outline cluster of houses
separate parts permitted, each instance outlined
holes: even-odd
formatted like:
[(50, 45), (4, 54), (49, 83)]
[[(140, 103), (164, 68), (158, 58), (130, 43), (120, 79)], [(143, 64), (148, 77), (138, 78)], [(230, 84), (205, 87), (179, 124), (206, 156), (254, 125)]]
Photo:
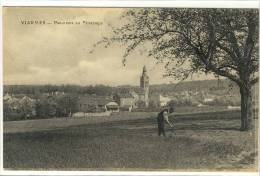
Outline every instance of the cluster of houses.
[[(146, 67), (144, 65), (140, 78), (140, 86), (137, 88), (127, 88), (122, 91), (115, 92), (113, 95), (109, 96), (85, 95), (77, 97), (76, 104), (77, 109), (74, 113), (75, 115), (84, 114), (84, 117), (86, 114), (95, 115), (107, 115), (113, 112), (126, 111), (132, 111), (138, 109), (142, 109), (151, 108), (151, 102), (155, 102), (157, 107), (164, 107), (168, 105), (172, 101), (178, 101), (183, 100), (188, 101), (192, 101), (193, 105), (200, 107), (206, 106), (217, 99), (216, 95), (209, 95), (202, 91), (183, 91), (175, 94), (170, 97), (159, 94), (151, 94), (149, 91), (149, 78)], [(27, 105), (23, 107), (28, 107), (32, 109), (31, 114), (35, 116), (35, 107), (37, 100), (27, 95), (9, 95), (8, 93), (3, 96), (4, 103), (9, 105), (5, 111), (12, 112), (16, 112), (21, 109), (23, 104)], [(63, 92), (51, 92), (53, 93), (48, 93), (48, 97), (63, 95), (66, 93)], [(234, 108), (230, 106), (228, 108)], [(234, 107), (239, 108), (239, 107)]]
[[(171, 99), (167, 97), (160, 95), (155, 95), (151, 96), (149, 93), (149, 78), (146, 67), (144, 65), (140, 78), (140, 87), (137, 89), (126, 89), (122, 91), (117, 92), (110, 96), (106, 96), (88, 95), (79, 96), (77, 100), (77, 111), (75, 114), (83, 113), (85, 114), (87, 113), (92, 115), (95, 114), (101, 114), (105, 112), (109, 112), (130, 111), (140, 108), (144, 109), (149, 107), (150, 100), (158, 102), (159, 106), (166, 106)], [(29, 107), (33, 109), (32, 115), (35, 115), (35, 108), (36, 100), (32, 97), (27, 96), (29, 95), (9, 95), (8, 93), (3, 97), (5, 106), (8, 104), (8, 112), (16, 112), (20, 109), (22, 104), (26, 104), (27, 108), (29, 104)], [(53, 96), (64, 95), (64, 92), (52, 92), (45, 95), (49, 97)]]
[[(4, 110), (4, 114), (18, 114), (26, 116), (24, 117), (35, 116), (36, 114), (36, 100), (28, 96), (24, 95), (9, 95), (8, 93), (3, 96), (3, 101), (4, 107), (3, 105)], [(26, 114), (21, 114), (21, 113), (25, 113)]]
[(113, 96), (109, 97), (105, 97), (92, 95), (87, 96), (79, 97), (78, 108), (80, 112), (100, 112), (109, 111), (113, 112), (126, 111), (131, 111), (135, 109), (142, 108), (148, 108), (149, 106), (149, 102), (152, 100), (157, 101), (161, 106), (165, 106), (171, 99), (160, 95), (152, 96), (149, 93), (149, 76), (148, 76), (146, 67), (144, 65), (140, 79), (140, 86), (138, 89), (134, 89), (134, 90), (129, 88), (119, 92), (116, 92)]

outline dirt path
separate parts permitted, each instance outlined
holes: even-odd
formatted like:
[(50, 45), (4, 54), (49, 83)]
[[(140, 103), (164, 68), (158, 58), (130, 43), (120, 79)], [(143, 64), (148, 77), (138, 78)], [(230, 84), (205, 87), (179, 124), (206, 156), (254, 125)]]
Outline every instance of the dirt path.
[[(41, 131), (45, 131), (59, 129), (66, 128), (66, 127), (82, 125), (91, 124), (121, 120), (137, 119), (144, 119), (148, 117), (155, 116), (156, 113), (147, 113), (140, 115), (140, 113), (122, 113), (118, 114), (113, 114), (112, 116), (104, 117), (89, 117), (67, 118), (60, 118), (44, 119), (30, 120), (18, 121), (14, 121), (4, 122), (4, 126), (3, 124), (5, 134), (10, 133), (21, 133), (28, 132)], [(126, 114), (128, 115), (123, 115)]]
[[(107, 117), (89, 117), (67, 118), (62, 118), (42, 119), (32, 120), (16, 121), (12, 121), (4, 122), (4, 126), (3, 124), (5, 134), (10, 133), (19, 133), (39, 131), (45, 131), (66, 128), (66, 127), (82, 125), (99, 123), (106, 122), (119, 121), (130, 120), (143, 119), (152, 118), (156, 119), (157, 112), (120, 112)], [(216, 115), (214, 114), (228, 113), (233, 111), (219, 111), (217, 112), (210, 112), (188, 113), (175, 113), (174, 118), (175, 120), (182, 119), (182, 121), (194, 119), (196, 119), (199, 115), (202, 119), (205, 115), (207, 119), (210, 114)], [(196, 126), (193, 127), (196, 128)]]

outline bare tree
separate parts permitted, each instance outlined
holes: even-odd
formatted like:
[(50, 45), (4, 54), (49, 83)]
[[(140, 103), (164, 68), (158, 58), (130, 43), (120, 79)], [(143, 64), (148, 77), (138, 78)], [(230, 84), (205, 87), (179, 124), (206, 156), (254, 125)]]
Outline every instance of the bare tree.
[(160, 61), (165, 63), (166, 75), (184, 79), (194, 73), (212, 73), (216, 75), (228, 78), (237, 84), (240, 88), (241, 100), (241, 130), (249, 130), (252, 126), (252, 115), (250, 110), (252, 102), (252, 86), (258, 82), (258, 31), (259, 25), (258, 10), (254, 9), (183, 9), (161, 8), (146, 8), (142, 9), (128, 9), (122, 16), (122, 25), (113, 29), (113, 37), (104, 38), (101, 42), (107, 47), (114, 42), (120, 42), (126, 46), (123, 62), (125, 63), (128, 55), (141, 45), (149, 46), (149, 55)]

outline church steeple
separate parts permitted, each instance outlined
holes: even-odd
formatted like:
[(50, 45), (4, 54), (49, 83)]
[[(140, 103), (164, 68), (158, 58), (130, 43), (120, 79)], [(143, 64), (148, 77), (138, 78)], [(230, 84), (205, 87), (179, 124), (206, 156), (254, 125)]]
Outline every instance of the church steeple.
[(144, 89), (149, 87), (149, 76), (147, 74), (147, 70), (145, 65), (143, 68), (142, 76), (141, 74), (140, 81), (140, 87)]
[(149, 96), (148, 98), (149, 94), (149, 75), (148, 77), (146, 66), (144, 66), (143, 69), (142, 74), (140, 78), (140, 88), (142, 89), (143, 93), (143, 100), (145, 103), (145, 107), (148, 107), (149, 105)]
[(143, 69), (143, 74), (147, 72), (146, 67), (144, 64)]

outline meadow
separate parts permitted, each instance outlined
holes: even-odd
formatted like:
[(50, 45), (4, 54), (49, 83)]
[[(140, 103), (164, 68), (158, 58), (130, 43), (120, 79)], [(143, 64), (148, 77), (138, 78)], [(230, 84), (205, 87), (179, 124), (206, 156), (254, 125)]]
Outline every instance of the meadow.
[[(65, 125), (46, 130), (31, 130), (4, 132), (4, 168), (8, 170), (18, 169), (27, 170), (99, 170), (150, 171), (154, 170), (161, 171), (236, 171), (240, 170), (245, 171), (256, 171), (257, 165), (256, 161), (257, 154), (256, 127), (254, 132), (243, 132), (239, 131), (240, 123), (240, 111), (220, 111), (218, 112), (178, 113), (169, 119), (175, 124), (174, 130), (167, 127), (166, 130), (167, 137), (159, 137), (157, 134), (156, 113), (148, 112), (123, 112), (107, 117), (78, 119), (80, 123), (72, 123), (73, 120), (69, 121), (70, 125)], [(37, 123), (39, 127), (45, 124), (56, 123), (61, 125), (62, 119), (47, 119), (35, 121), (27, 122), (19, 126), (23, 128), (30, 126), (33, 123)], [(3, 127), (7, 131), (8, 125), (6, 122)]]

